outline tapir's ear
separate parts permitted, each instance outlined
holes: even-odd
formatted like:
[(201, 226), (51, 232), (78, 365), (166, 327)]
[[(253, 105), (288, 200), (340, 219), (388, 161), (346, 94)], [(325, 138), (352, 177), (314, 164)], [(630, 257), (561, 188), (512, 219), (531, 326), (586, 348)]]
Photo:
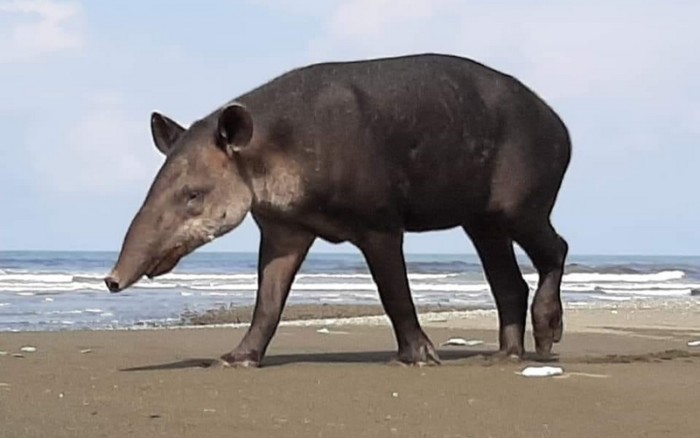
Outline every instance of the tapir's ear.
[(249, 144), (253, 135), (253, 120), (251, 114), (245, 107), (237, 103), (229, 105), (222, 109), (219, 116), (217, 128), (217, 143), (230, 155), (243, 149)]
[(165, 116), (157, 112), (153, 112), (151, 116), (151, 132), (155, 145), (160, 152), (167, 156), (180, 135), (186, 130), (176, 122)]

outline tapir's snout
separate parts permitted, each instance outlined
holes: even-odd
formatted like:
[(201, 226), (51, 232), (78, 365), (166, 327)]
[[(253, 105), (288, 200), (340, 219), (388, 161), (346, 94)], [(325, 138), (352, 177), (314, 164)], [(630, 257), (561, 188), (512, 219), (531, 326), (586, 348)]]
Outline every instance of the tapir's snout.
[(119, 277), (113, 273), (108, 276), (104, 278), (104, 281), (106, 286), (109, 290), (110, 292), (115, 293), (119, 292), (123, 289), (120, 286), (120, 284)]
[[(103, 280), (106, 286), (111, 293), (118, 293), (132, 286), (142, 275), (139, 271), (126, 269), (125, 271), (116, 266)], [(135, 274), (130, 275), (130, 271)]]

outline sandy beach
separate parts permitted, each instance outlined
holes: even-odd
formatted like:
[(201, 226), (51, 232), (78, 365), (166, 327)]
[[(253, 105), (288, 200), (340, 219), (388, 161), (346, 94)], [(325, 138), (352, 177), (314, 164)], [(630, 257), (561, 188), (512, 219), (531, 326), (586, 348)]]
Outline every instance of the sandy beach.
[[(495, 314), (489, 311), (465, 313), (455, 312), (422, 316), (427, 332), (437, 345), (452, 337), (484, 342), (470, 347), (440, 346), (443, 366), (417, 368), (386, 365), (394, 350), (393, 334), (381, 318), (325, 324), (321, 321), (285, 322), (274, 339), (262, 369), (206, 368), (213, 358), (233, 347), (244, 332), (244, 327), (208, 327), (154, 330), (9, 333), (0, 335), (0, 417), (0, 437), (224, 437), (584, 437), (697, 436), (700, 420), (696, 413), (700, 397), (700, 348), (687, 345), (700, 337), (700, 308), (695, 305), (651, 309), (620, 306), (616, 309), (566, 309), (566, 333), (554, 364), (535, 363), (529, 355), (522, 364), (495, 361), (488, 357), (496, 348)], [(518, 373), (528, 365), (563, 367), (564, 375), (556, 377), (524, 377)], [(37, 351), (20, 353), (23, 346), (35, 346)], [(529, 332), (527, 348), (533, 350)]]
[[(700, 205), (697, 201), (700, 124), (699, 85), (700, 1), (591, 1), (565, 2), (396, 0), (148, 2), (65, 0), (0, 0), (0, 438), (700, 438)], [(523, 347), (523, 309), (528, 317)]]

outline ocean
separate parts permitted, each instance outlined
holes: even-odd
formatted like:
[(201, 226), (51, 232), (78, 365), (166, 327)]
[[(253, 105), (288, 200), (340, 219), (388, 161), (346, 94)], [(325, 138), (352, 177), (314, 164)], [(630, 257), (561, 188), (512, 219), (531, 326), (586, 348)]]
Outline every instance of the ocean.
[[(144, 279), (128, 290), (117, 294), (109, 294), (102, 281), (117, 258), (116, 252), (0, 252), (0, 331), (47, 331), (93, 329), (114, 329), (179, 324), (183, 312), (200, 312), (223, 306), (246, 306), (255, 303), (257, 254), (196, 252), (185, 258), (173, 272), (153, 280)], [(663, 303), (673, 301), (700, 303), (700, 257), (670, 256), (572, 256), (568, 257), (562, 290), (565, 306), (599, 306), (619, 302)], [(408, 254), (407, 261), (414, 302), (418, 305), (439, 305), (472, 309), (494, 309), (494, 303), (477, 256), (468, 254)], [(287, 304), (379, 304), (378, 294), (360, 254), (324, 254), (311, 252), (295, 281)], [(519, 260), (526, 280), (534, 291), (538, 278), (528, 259), (521, 256)]]

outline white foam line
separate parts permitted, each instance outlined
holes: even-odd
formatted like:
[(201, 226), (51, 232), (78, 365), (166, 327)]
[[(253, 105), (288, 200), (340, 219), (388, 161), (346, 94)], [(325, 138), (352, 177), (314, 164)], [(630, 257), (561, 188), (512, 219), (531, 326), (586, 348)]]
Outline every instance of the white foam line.
[(33, 281), (45, 283), (70, 283), (73, 279), (73, 275), (69, 274), (5, 274), (0, 277), (0, 282), (15, 281)]
[[(652, 273), (638, 274), (618, 274), (593, 272), (589, 273), (573, 273), (565, 274), (562, 279), (564, 283), (596, 283), (601, 282), (605, 283), (612, 282), (623, 282), (627, 283), (632, 282), (636, 283), (653, 282), (660, 282), (681, 279), (685, 277), (685, 272), (678, 270), (669, 270)], [(538, 273), (534, 273), (524, 275), (525, 280), (529, 282), (537, 283), (539, 278)]]
[(620, 289), (618, 290), (602, 290), (599, 292), (615, 295), (622, 295), (649, 296), (667, 297), (680, 296), (690, 296), (692, 291), (689, 289), (662, 289), (664, 290), (657, 289), (647, 290), (643, 289), (625, 290)]
[[(375, 283), (294, 283), (291, 291), (377, 291)], [(411, 284), (410, 286), (413, 291), (434, 292), (488, 292), (488, 285), (484, 284)], [(257, 288), (257, 284), (249, 283), (251, 284), (243, 283), (239, 284), (196, 285), (189, 286), (190, 289), (200, 291), (255, 291)]]
[(564, 282), (574, 282), (578, 283), (597, 282), (601, 281), (606, 282), (654, 282), (676, 280), (683, 278), (685, 273), (679, 270), (671, 270), (645, 274), (617, 274), (595, 273), (576, 273), (566, 274), (562, 277)]
[(587, 286), (613, 291), (620, 290), (629, 290), (633, 291), (637, 289), (650, 290), (654, 289), (665, 290), (670, 290), (689, 289), (700, 288), (700, 283), (647, 283), (644, 282), (640, 283), (591, 283)]

